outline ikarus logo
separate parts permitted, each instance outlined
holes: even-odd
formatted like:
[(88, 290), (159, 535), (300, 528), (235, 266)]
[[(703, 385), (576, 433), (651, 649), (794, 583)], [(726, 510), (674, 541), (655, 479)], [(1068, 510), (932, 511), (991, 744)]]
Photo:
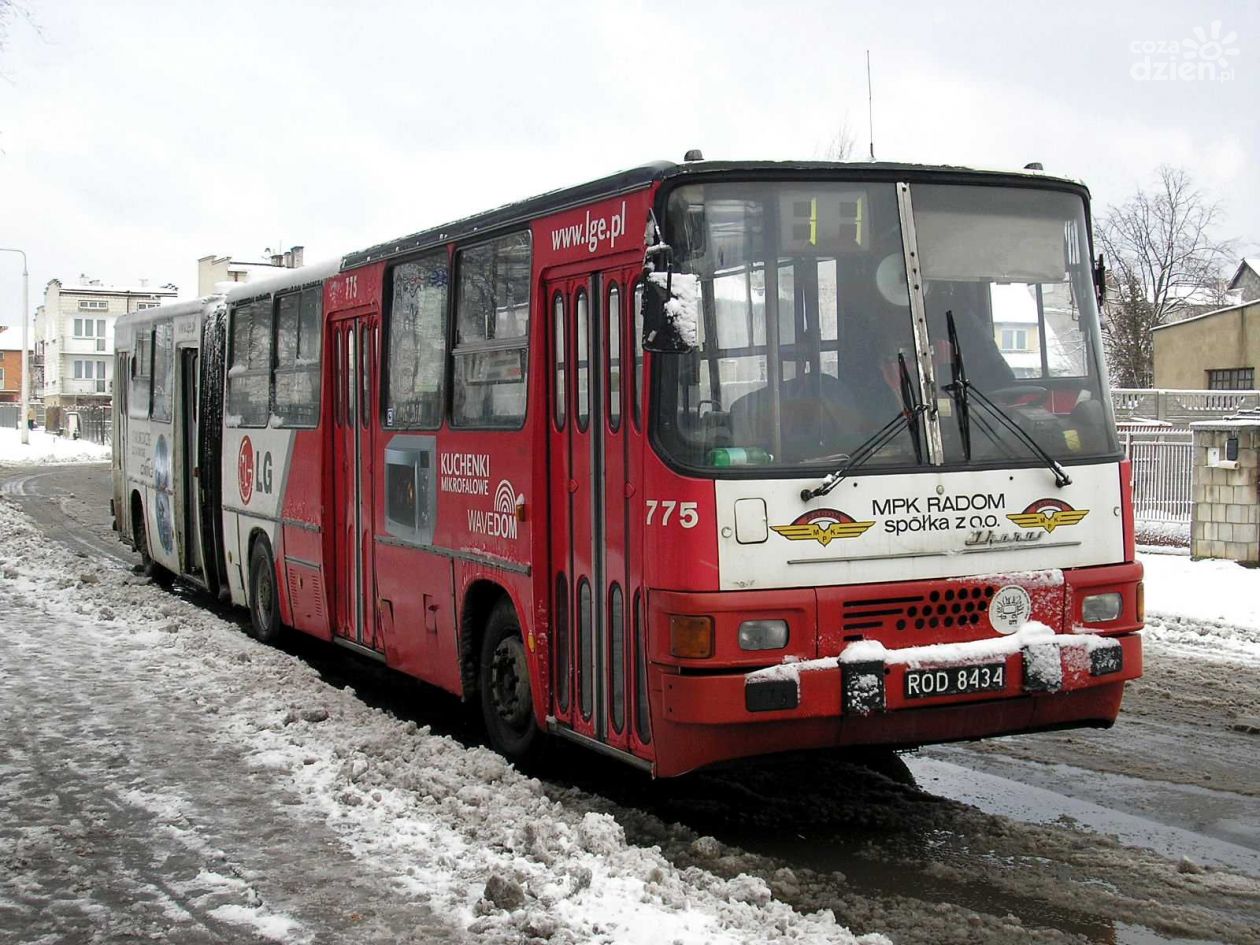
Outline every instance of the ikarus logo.
[(774, 531), (783, 537), (793, 541), (814, 540), (824, 547), (834, 540), (858, 538), (873, 525), (875, 521), (857, 521), (842, 511), (824, 508), (804, 513), (788, 525), (770, 526)]
[(1076, 525), (1089, 514), (1089, 509), (1076, 509), (1064, 502), (1049, 498), (1043, 498), (1032, 502), (1022, 513), (1012, 513), (1007, 515), (1007, 519), (1024, 529), (1042, 529), (1049, 534), (1057, 528)]

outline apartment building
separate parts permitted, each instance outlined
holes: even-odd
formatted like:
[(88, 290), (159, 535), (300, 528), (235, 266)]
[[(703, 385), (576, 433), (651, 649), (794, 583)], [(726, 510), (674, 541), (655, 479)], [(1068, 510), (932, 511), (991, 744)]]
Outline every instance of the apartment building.
[(32, 394), (42, 398), (47, 410), (46, 423), (50, 429), (60, 426), (62, 411), (77, 407), (110, 404), (112, 397), (114, 374), (113, 326), (120, 315), (175, 301), (179, 290), (173, 285), (149, 286), (146, 279), (133, 286), (114, 286), (81, 276), (77, 283), (65, 283), (55, 278), (46, 285), (44, 302), (36, 310), (34, 354), (32, 368)]

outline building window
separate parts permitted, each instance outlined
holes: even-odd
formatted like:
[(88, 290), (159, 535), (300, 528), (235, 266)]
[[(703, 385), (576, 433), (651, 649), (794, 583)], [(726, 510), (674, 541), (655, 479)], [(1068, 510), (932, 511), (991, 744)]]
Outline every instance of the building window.
[(104, 319), (75, 318), (73, 322), (73, 334), (76, 339), (87, 339), (96, 338), (105, 339), (105, 323)]
[(531, 253), (529, 233), (517, 233), (460, 251), (458, 258), (458, 287), (456, 309), (457, 336), (453, 356), (454, 370), (452, 424), (456, 426), (518, 428), (524, 420), (526, 405)]
[(161, 303), (154, 301), (147, 302), (138, 302), (136, 305), (136, 311), (139, 311), (158, 308)]
[(1001, 350), (1005, 352), (1020, 352), (1028, 350), (1027, 329), (1001, 329)]
[(387, 330), (387, 362), (385, 427), (391, 429), (433, 429), (441, 426), (447, 341), (446, 318), (449, 278), (449, 262), (446, 250), (395, 267), (392, 272), (392, 293)]
[(0, 368), (0, 389), (5, 389), (5, 372), (3, 368)]
[(106, 393), (106, 379), (105, 372), (106, 362), (102, 360), (95, 361), (89, 360), (74, 360), (73, 365), (73, 379), (94, 382), (94, 390), (98, 393)]
[(81, 299), (78, 303), (79, 310), (84, 311), (95, 311), (97, 310), (104, 311), (108, 309), (108, 301), (104, 300), (90, 299)]
[(1208, 390), (1254, 390), (1254, 368), (1249, 368), (1211, 369), (1207, 370), (1208, 380)]

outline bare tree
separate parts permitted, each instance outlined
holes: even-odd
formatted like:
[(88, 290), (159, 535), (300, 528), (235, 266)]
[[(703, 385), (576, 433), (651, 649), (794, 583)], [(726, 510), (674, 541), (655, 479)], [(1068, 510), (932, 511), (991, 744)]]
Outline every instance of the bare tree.
[(826, 161), (843, 162), (852, 159), (857, 143), (856, 136), (846, 117), (838, 125), (835, 133), (819, 151), (818, 159)]
[(1220, 204), (1210, 202), (1196, 189), (1185, 170), (1162, 165), (1158, 172), (1158, 185), (1150, 192), (1140, 189), (1124, 205), (1109, 207), (1098, 226), (1098, 237), (1111, 271), (1111, 296), (1104, 314), (1104, 342), (1114, 385), (1122, 387), (1149, 387), (1153, 382), (1153, 328), (1178, 320), (1198, 305), (1221, 301), (1223, 269), (1230, 253), (1230, 242), (1217, 240), (1212, 233), (1221, 215)]
[(36, 22), (26, 4), (17, 0), (0, 0), (0, 53), (4, 50), (13, 31), (13, 24), (19, 20), (23, 20), (40, 35), (40, 31)]

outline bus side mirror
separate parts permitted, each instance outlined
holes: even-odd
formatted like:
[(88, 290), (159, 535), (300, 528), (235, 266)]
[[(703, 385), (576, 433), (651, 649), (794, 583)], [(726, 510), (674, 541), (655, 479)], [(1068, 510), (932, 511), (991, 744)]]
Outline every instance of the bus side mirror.
[(669, 270), (658, 272), (649, 269), (644, 270), (642, 301), (643, 349), (655, 353), (683, 353), (696, 348), (700, 301), (699, 276), (676, 273)]
[(1094, 269), (1094, 273), (1095, 289), (1098, 303), (1100, 310), (1103, 306), (1106, 298), (1106, 269), (1103, 254), (1100, 253), (1097, 258)]

